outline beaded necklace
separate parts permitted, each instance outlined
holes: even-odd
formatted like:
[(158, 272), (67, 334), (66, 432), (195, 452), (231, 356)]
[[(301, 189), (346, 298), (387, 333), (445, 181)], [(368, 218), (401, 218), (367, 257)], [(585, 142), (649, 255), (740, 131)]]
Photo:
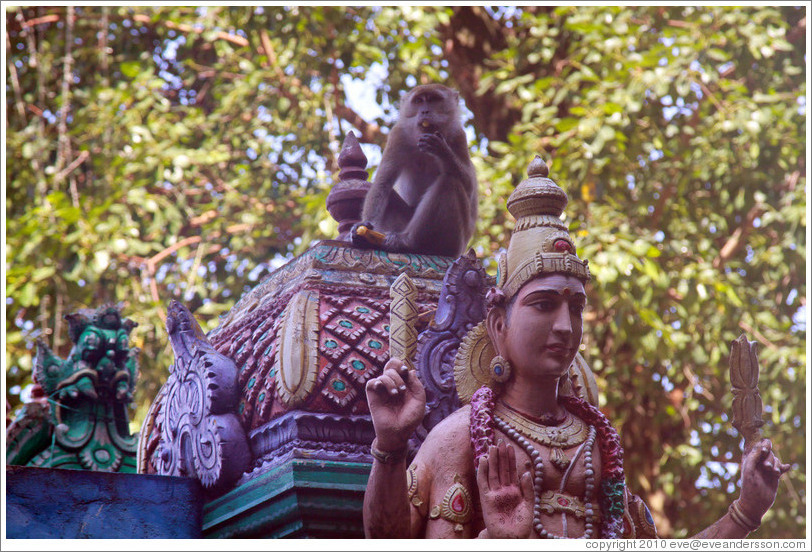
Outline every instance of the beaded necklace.
[[(593, 503), (595, 490), (594, 467), (584, 483), (592, 482), (592, 488), (587, 487), (585, 497), (592, 511), (584, 538), (597, 536), (601, 538), (612, 539), (621, 537), (623, 526), (622, 516), (624, 512), (625, 476), (623, 469), (623, 453), (617, 433), (603, 414), (596, 408), (581, 398), (563, 395), (559, 397), (560, 403), (567, 411), (583, 420), (590, 428), (589, 447), (585, 447), (585, 462), (589, 452), (589, 467), (592, 465), (592, 449), (596, 441), (601, 453), (602, 460), (601, 483), (597, 498), (603, 515), (599, 535), (595, 535), (595, 513)], [(539, 520), (541, 508), (538, 497), (543, 484), (542, 466), (539, 454), (529, 441), (494, 415), (494, 393), (489, 387), (483, 386), (472, 396), (471, 403), (470, 433), (476, 469), (480, 459), (494, 442), (493, 426), (497, 425), (506, 435), (511, 436), (510, 430), (530, 445), (532, 452), (519, 440), (514, 438), (528, 453), (534, 466), (535, 503), (534, 508), (534, 530), (543, 538), (557, 538), (544, 529)]]
[[(544, 465), (539, 452), (534, 446), (531, 440), (526, 438), (510, 425), (495, 414), (493, 417), (495, 424), (499, 429), (523, 448), (533, 462), (534, 482), (534, 507), (533, 528), (541, 538), (565, 538), (548, 532), (544, 527), (541, 521), (541, 498), (543, 491), (543, 471)], [(585, 532), (582, 538), (593, 538), (595, 529), (594, 522), (594, 508), (593, 501), (595, 490), (595, 484), (594, 471), (592, 463), (592, 450), (596, 437), (595, 428), (590, 426), (586, 440), (585, 454), (584, 454), (586, 470), (585, 494), (584, 499), (586, 503)]]

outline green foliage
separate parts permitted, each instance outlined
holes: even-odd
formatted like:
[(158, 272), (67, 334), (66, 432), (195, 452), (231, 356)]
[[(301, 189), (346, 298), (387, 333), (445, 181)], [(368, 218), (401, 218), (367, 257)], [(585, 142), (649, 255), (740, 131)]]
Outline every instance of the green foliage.
[[(795, 7), (575, 7), (474, 8), (388, 7), (270, 7), (82, 7), (8, 8), (7, 41), (6, 336), (7, 398), (16, 409), (22, 388), (30, 383), (34, 337), (43, 337), (64, 358), (67, 346), (63, 313), (123, 300), (125, 315), (139, 322), (132, 339), (142, 350), (136, 425), (143, 418), (172, 361), (161, 317), (170, 298), (184, 300), (207, 330), (267, 271), (319, 238), (333, 237), (335, 226), (323, 208), (343, 136), (353, 127), (367, 144), (382, 145), (400, 92), (420, 82), (440, 81), (459, 88), (468, 108), (481, 200), (476, 250), (486, 259), (506, 245), (513, 224), (503, 204), (535, 153), (549, 161), (552, 176), (571, 196), (567, 214), (582, 257), (588, 259), (593, 273), (583, 350), (602, 388), (602, 406), (622, 434), (629, 485), (649, 503), (664, 536), (689, 536), (723, 513), (736, 486), (739, 440), (729, 423), (730, 394), (726, 370), (729, 343), (742, 332), (759, 342), (767, 432), (782, 459), (794, 465), (757, 537), (803, 537), (806, 494), (805, 317), (806, 277), (805, 13)], [(349, 78), (368, 79), (381, 113), (367, 116), (345, 90)]]

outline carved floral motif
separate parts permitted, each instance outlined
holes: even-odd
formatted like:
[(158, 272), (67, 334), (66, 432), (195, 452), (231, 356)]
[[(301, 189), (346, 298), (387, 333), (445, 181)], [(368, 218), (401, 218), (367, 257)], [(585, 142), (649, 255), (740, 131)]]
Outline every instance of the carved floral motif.
[(162, 392), (162, 406), (157, 419), (160, 437), (153, 462), (158, 474), (197, 477), (206, 488), (222, 489), (233, 483), (244, 471), (251, 459), (246, 435), (234, 410), (238, 398), (237, 371), (233, 361), (215, 350), (208, 342), (190, 312), (177, 301), (172, 301), (167, 314), (167, 327), (176, 360)]

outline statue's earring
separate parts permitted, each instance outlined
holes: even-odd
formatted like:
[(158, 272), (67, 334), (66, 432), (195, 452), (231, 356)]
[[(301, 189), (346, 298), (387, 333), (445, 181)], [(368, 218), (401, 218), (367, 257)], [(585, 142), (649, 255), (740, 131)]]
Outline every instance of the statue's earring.
[(500, 355), (496, 355), (491, 362), (490, 367), (490, 375), (493, 381), (497, 383), (504, 383), (510, 379), (511, 375), (511, 367), (509, 361)]

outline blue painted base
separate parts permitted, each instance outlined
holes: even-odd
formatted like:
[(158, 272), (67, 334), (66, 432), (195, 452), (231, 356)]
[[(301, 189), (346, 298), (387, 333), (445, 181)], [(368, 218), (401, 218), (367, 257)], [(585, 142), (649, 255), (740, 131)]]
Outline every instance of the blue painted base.
[(201, 488), (196, 480), (188, 478), (13, 466), (7, 466), (6, 471), (6, 537), (10, 539), (99, 538), (123, 539), (170, 538), (201, 538), (203, 500)]

